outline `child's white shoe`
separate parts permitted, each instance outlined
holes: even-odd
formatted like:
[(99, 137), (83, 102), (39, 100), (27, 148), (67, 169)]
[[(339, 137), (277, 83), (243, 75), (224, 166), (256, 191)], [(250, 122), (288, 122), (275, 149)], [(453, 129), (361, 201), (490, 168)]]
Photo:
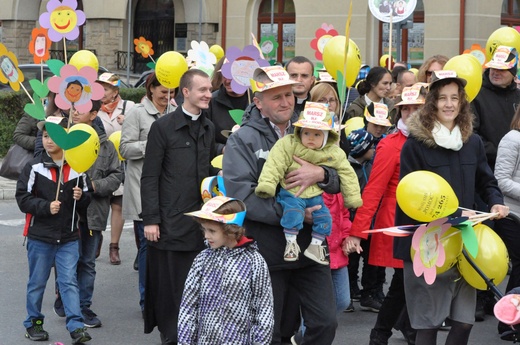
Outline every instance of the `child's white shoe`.
[(326, 253), (325, 249), (322, 245), (314, 244), (310, 244), (306, 250), (305, 249), (304, 255), (310, 259), (320, 264), (325, 265), (329, 265), (329, 261), (326, 258)]

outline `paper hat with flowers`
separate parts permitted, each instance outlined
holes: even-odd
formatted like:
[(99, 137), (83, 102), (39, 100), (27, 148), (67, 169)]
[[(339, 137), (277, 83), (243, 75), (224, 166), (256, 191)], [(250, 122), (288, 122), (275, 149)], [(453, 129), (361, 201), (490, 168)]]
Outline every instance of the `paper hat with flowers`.
[(421, 105), (425, 103), (425, 93), (424, 83), (417, 83), (409, 87), (404, 87), (401, 96), (401, 101), (395, 105), (397, 106), (406, 105)]
[(515, 48), (506, 46), (498, 46), (495, 51), (491, 60), (484, 65), (487, 68), (492, 68), (502, 70), (508, 70), (515, 67), (517, 64), (518, 57), (517, 56), (517, 52)]
[(429, 87), (431, 91), (431, 89), (434, 84), (439, 81), (449, 79), (460, 82), (462, 86), (466, 86), (467, 82), (464, 78), (458, 77), (456, 72), (452, 70), (439, 70), (433, 72), (431, 82)]
[(328, 105), (324, 103), (310, 102), (306, 102), (304, 110), (302, 112), (298, 121), (294, 123), (294, 127), (299, 127), (315, 129), (320, 130), (325, 130), (329, 131), (333, 129), (333, 121), (330, 113), (328, 110)]
[[(198, 218), (217, 222), (227, 224), (233, 224), (237, 225), (242, 226), (246, 213), (246, 208), (245, 204), (241, 201), (237, 199), (232, 198), (223, 196), (216, 196), (209, 200), (205, 203), (200, 211), (196, 211), (188, 213), (185, 213), (185, 215)], [(237, 213), (231, 214), (220, 214), (216, 212), (220, 207), (229, 202), (234, 200), (238, 201), (243, 207), (243, 211)]]
[(120, 86), (120, 81), (119, 77), (115, 74), (114, 73), (104, 72), (98, 77), (97, 82), (100, 82), (109, 84), (115, 86)]
[(297, 84), (299, 83), (290, 79), (287, 71), (280, 66), (268, 66), (266, 67), (262, 67), (256, 68), (253, 74), (253, 77), (250, 81), (253, 92), (262, 92), (271, 89), (283, 86)]
[(386, 104), (372, 102), (371, 104), (365, 107), (364, 115), (366, 120), (377, 125), (390, 127), (392, 125), (388, 118), (389, 114), (388, 107)]

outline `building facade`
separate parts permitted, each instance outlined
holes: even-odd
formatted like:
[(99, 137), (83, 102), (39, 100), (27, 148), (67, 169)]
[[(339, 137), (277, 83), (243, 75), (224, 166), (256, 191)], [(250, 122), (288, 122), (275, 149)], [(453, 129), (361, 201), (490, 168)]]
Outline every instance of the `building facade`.
[[(174, 50), (184, 53), (189, 49), (191, 40), (205, 40), (209, 45), (218, 44), (224, 48), (232, 46), (243, 47), (251, 43), (251, 32), (260, 40), (265, 36), (274, 36), (279, 43), (275, 58), (281, 63), (298, 54), (317, 60), (310, 44), (322, 24), (331, 25), (343, 36), (350, 0), (111, 0), (78, 0), (78, 5), (86, 14), (87, 20), (77, 40), (65, 43), (68, 52), (84, 49), (94, 50), (101, 65), (111, 70), (126, 69), (127, 53), (131, 53), (131, 70), (137, 73), (145, 69), (148, 61), (134, 54), (133, 39), (142, 36), (153, 42), (156, 60), (163, 52)], [(405, 29), (398, 29), (398, 24), (393, 25), (392, 40), (393, 54), (399, 54), (398, 59), (418, 66), (424, 59), (434, 54), (457, 55), (475, 43), (484, 47), (490, 34), (499, 27), (520, 25), (520, 0), (400, 0), (406, 3), (412, 1), (418, 3)], [(40, 14), (46, 11), (48, 0), (0, 0), (1, 42), (18, 57), (19, 63), (30, 63), (32, 59), (27, 47), (32, 29), (37, 26)], [(369, 8), (369, 1), (376, 5), (383, 5), (383, 0), (353, 0), (350, 36), (360, 48), (363, 62), (372, 65), (378, 64), (380, 55), (388, 53), (389, 43), (389, 25), (381, 22), (372, 15)], [(64, 51), (64, 42), (53, 43), (53, 52)], [(399, 0), (385, 0), (391, 3)]]

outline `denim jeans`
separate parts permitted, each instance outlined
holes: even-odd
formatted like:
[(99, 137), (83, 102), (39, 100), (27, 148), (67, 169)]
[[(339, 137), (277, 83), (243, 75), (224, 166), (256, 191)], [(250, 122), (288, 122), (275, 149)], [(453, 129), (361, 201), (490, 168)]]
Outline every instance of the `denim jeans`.
[(77, 275), (80, 298), (80, 304), (81, 308), (91, 308), (94, 285), (96, 274), (95, 266), (96, 266), (95, 260), (96, 260), (95, 256), (101, 236), (101, 231), (90, 231), (86, 223), (81, 222), (79, 223), (80, 237), (80, 247), (79, 245), (80, 255), (77, 270)]
[(313, 219), (313, 224), (312, 228), (315, 233), (329, 236), (332, 228), (332, 220), (329, 209), (326, 206), (321, 195), (309, 198), (294, 197), (294, 195), (282, 188), (281, 188), (277, 196), (277, 202), (280, 203), (283, 209), (283, 213), (280, 224), (286, 229), (290, 229), (301, 230), (303, 227), (305, 213), (305, 209), (317, 205), (321, 205), (321, 209), (317, 210), (312, 213)]
[(331, 269), (331, 273), (334, 290), (336, 302), (336, 312), (339, 313), (343, 312), (348, 306), (351, 298), (350, 295), (349, 280), (348, 267), (347, 266), (337, 269)]
[(76, 273), (77, 265), (79, 257), (79, 241), (73, 241), (62, 244), (53, 244), (28, 238), (27, 243), (27, 252), (29, 271), (29, 279), (27, 285), (26, 307), (28, 315), (23, 323), (25, 328), (32, 327), (31, 319), (43, 319), (44, 315), (41, 312), (43, 297), (52, 266), (55, 264), (57, 272), (57, 280), (66, 315), (66, 326), (69, 332), (72, 332), (78, 328), (84, 327), (83, 318), (81, 312), (79, 298), (79, 290), (77, 282)]
[(142, 311), (144, 309), (145, 288), (146, 276), (146, 267), (147, 245), (147, 241), (144, 235), (144, 223), (141, 221), (134, 221), (134, 230), (138, 235), (140, 246), (138, 252), (138, 263), (139, 283), (139, 287), (140, 299), (139, 303)]

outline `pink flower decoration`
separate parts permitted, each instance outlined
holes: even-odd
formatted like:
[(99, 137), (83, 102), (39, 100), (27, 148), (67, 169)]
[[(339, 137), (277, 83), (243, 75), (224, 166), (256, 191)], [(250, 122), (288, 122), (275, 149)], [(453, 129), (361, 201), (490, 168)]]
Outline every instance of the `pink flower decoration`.
[(427, 284), (432, 285), (436, 278), (436, 267), (441, 267), (445, 261), (445, 251), (441, 241), (441, 238), (446, 231), (451, 227), (451, 224), (446, 222), (448, 218), (442, 218), (425, 225), (421, 225), (415, 232), (412, 239), (412, 247), (415, 251), (415, 254), (413, 258), (413, 267), (415, 275), (418, 277), (424, 273), (424, 278)]
[(321, 27), (322, 28), (317, 29), (315, 33), (315, 37), (310, 44), (311, 48), (315, 50), (315, 56), (317, 60), (322, 61), (324, 57), (322, 56), (324, 48), (327, 42), (333, 37), (338, 35), (338, 32), (334, 29), (332, 25), (328, 25), (324, 22)]
[(259, 67), (266, 67), (270, 65), (268, 61), (261, 58), (258, 48), (253, 45), (249, 45), (244, 47), (243, 51), (236, 47), (227, 48), (226, 55), (227, 62), (222, 65), (221, 72), (225, 78), (232, 80), (231, 85), (232, 90), (239, 95), (245, 93), (250, 86), (250, 80), (253, 76), (254, 70)]
[(86, 19), (84, 12), (80, 10), (76, 10), (77, 6), (77, 0), (50, 0), (47, 4), (47, 12), (42, 13), (39, 18), (40, 26), (49, 30), (48, 35), (51, 41), (57, 42), (64, 38), (71, 40), (76, 39), (79, 35), (79, 31), (78, 27), (84, 24)]
[(82, 68), (78, 71), (74, 65), (66, 64), (60, 70), (60, 76), (54, 76), (49, 79), (48, 85), (49, 89), (57, 94), (55, 101), (57, 106), (61, 109), (66, 110), (70, 109), (72, 105), (81, 113), (89, 112), (92, 107), (91, 99), (98, 100), (102, 98), (104, 94), (104, 89), (102, 85), (96, 82), (97, 76), (97, 72), (91, 67), (87, 66)]

